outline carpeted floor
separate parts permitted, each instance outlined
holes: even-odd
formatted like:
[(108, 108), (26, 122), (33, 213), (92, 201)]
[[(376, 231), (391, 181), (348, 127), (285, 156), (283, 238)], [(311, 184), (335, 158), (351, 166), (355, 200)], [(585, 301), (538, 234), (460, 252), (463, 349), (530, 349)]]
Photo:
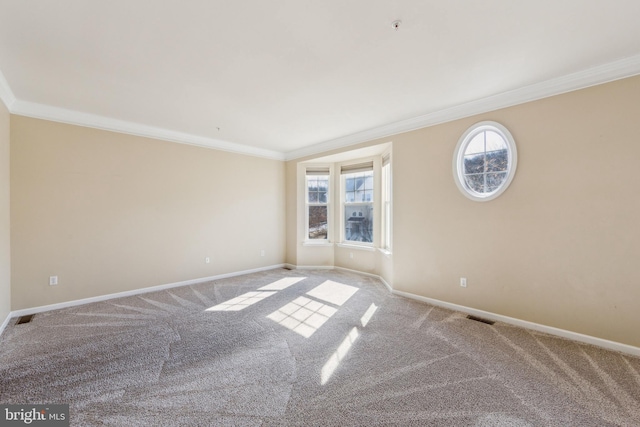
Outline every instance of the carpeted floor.
[(376, 279), (344, 271), (292, 271), (281, 269), (37, 314), (30, 323), (8, 326), (0, 339), (0, 403), (69, 403), (72, 426), (345, 426), (349, 425), (450, 426), (640, 426), (640, 359), (504, 324), (490, 325), (467, 319), (465, 315), (392, 295)]

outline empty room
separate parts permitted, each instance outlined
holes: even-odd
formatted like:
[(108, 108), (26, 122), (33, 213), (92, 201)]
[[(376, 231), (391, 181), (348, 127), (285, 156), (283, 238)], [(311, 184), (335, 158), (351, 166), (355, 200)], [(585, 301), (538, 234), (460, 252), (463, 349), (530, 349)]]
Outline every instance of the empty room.
[(640, 3), (635, 0), (592, 1), (280, 1), (34, 1), (0, 0), (0, 425), (156, 426), (640, 426), (640, 202), (638, 164), (640, 160)]

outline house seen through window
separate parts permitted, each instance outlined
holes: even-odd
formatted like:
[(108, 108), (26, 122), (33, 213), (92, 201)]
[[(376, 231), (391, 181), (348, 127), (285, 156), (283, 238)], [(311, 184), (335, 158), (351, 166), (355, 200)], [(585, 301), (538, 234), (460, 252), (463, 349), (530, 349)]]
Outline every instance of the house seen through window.
[(299, 217), (298, 228), (303, 246), (345, 246), (359, 247), (363, 250), (371, 251), (376, 247), (389, 256), (391, 252), (392, 228), (391, 142), (346, 152), (333, 154), (300, 163), (298, 170), (299, 208), (304, 210)]
[(365, 164), (357, 165), (343, 166), (342, 170), (343, 180), (343, 190), (344, 198), (343, 203), (344, 225), (344, 241), (349, 242), (360, 242), (373, 243), (373, 237), (374, 185), (373, 164), (370, 162)]

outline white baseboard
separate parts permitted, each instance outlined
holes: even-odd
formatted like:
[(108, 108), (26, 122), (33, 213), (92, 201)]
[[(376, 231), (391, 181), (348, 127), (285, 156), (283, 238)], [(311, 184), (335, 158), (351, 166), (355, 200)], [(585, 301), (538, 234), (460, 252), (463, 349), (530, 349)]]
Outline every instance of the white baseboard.
[(178, 287), (238, 276), (259, 272), (285, 267), (285, 264), (279, 264), (264, 267), (207, 277), (178, 282), (143, 288), (133, 290), (76, 300), (48, 305), (12, 311), (5, 323), (8, 323), (9, 319), (13, 317), (39, 313), (54, 310), (76, 306), (96, 302), (148, 293)]
[(446, 302), (401, 291), (393, 290), (393, 294), (427, 303), (433, 305), (464, 313), (529, 329), (542, 332), (580, 342), (640, 357), (640, 348), (633, 346), (591, 336), (531, 322), (464, 306)]
[(12, 317), (13, 317), (12, 312), (9, 312), (6, 318), (0, 326), (0, 336), (1, 336), (4, 330), (9, 323)]
[(302, 266), (290, 264), (287, 264), (288, 267), (292, 269), (299, 270), (332, 270), (336, 267), (330, 266)]
[(389, 283), (387, 283), (385, 279), (378, 275), (342, 267), (332, 266), (297, 266), (293, 264), (286, 264), (287, 268), (299, 270), (339, 270), (356, 273), (378, 279), (385, 285), (389, 292), (392, 292), (393, 290)]
[(394, 291), (392, 287), (385, 279), (380, 276), (378, 277), (387, 288), (390, 293), (394, 293), (392, 292)]
[(456, 311), (529, 329), (542, 332), (576, 341), (635, 356), (640, 357), (640, 348), (633, 346), (591, 336), (523, 320), (477, 309), (405, 292), (396, 290), (380, 276), (373, 274), (341, 267), (321, 266), (323, 267), (311, 266), (298, 267), (294, 265), (288, 265), (289, 268), (296, 269), (333, 269), (347, 271), (365, 275), (379, 279), (387, 288), (390, 293)]
[(388, 290), (389, 292), (393, 292), (393, 289), (389, 283), (382, 277), (378, 275), (370, 273), (364, 272), (359, 271), (342, 267), (333, 267), (337, 270), (340, 270), (359, 274), (374, 278), (380, 280), (385, 286)]
[(327, 266), (298, 266), (286, 263), (202, 278), (150, 287), (100, 296), (14, 311), (10, 312), (0, 327), (0, 336), (13, 317), (39, 313), (59, 309), (124, 297), (137, 295), (162, 290), (243, 275), (285, 267), (294, 270), (314, 269), (319, 270), (339, 270), (352, 272), (379, 279), (383, 283), (390, 293), (456, 311), (533, 330), (616, 351), (640, 357), (640, 348), (633, 346), (544, 325), (447, 302), (410, 293), (396, 290), (380, 276), (373, 274), (341, 267)]

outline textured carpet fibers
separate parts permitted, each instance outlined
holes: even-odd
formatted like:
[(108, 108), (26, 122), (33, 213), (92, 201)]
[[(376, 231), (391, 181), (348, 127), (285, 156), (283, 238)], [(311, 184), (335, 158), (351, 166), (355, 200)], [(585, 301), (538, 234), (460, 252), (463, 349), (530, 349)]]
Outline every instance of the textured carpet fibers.
[(37, 314), (30, 323), (16, 325), (13, 320), (0, 338), (0, 403), (69, 403), (72, 426), (289, 426), (399, 425), (404, 426), (640, 426), (640, 359), (501, 323), (490, 325), (467, 319), (465, 315), (392, 295), (377, 279), (342, 271), (292, 271), (281, 269)]

